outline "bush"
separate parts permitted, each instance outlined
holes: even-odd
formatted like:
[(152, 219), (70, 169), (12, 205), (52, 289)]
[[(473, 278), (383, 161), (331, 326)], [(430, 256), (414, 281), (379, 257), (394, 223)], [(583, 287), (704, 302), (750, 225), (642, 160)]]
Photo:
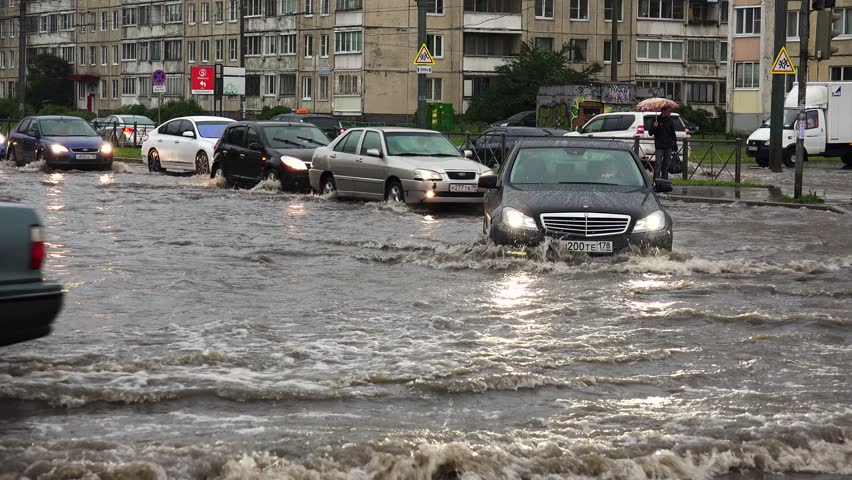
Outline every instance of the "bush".
[(4, 98), (0, 100), (0, 118), (7, 119), (17, 119), (21, 117), (17, 98)]
[(142, 105), (137, 104), (133, 105), (123, 105), (116, 109), (114, 113), (117, 115), (135, 115), (148, 116), (149, 113), (147, 108)]
[(96, 117), (94, 113), (72, 109), (61, 105), (47, 104), (38, 111), (38, 115), (53, 115), (74, 116), (89, 121), (93, 120)]
[(278, 115), (292, 113), (292, 109), (288, 107), (284, 106), (278, 106), (272, 107), (264, 106), (257, 116), (257, 120), (269, 120)]
[(724, 133), (727, 127), (726, 116), (726, 111), (722, 108), (716, 108), (715, 115), (707, 110), (693, 107), (689, 105), (681, 105), (676, 111), (682, 117), (699, 126), (702, 134), (711, 133)]

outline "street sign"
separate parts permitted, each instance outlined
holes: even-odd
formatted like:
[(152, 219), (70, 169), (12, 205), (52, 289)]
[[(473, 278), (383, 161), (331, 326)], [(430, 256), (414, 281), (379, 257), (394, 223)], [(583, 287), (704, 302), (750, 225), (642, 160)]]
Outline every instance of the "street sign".
[(215, 83), (214, 76), (214, 66), (193, 66), (191, 69), (191, 94), (197, 94), (210, 95), (214, 94), (214, 87)]
[(431, 66), (417, 65), (416, 68), (416, 73), (419, 74), (431, 74), (432, 72), (432, 68)]
[(227, 96), (238, 96), (245, 95), (245, 68), (241, 67), (223, 67), (223, 94)]
[(786, 49), (783, 45), (772, 66), (771, 71), (772, 74), (780, 74), (784, 75), (791, 74), (796, 75), (796, 69)]
[(434, 65), (435, 62), (426, 44), (423, 44), (415, 57), (413, 63), (416, 65)]
[(166, 92), (166, 87), (165, 85), (155, 84), (152, 88), (152, 92), (156, 94), (156, 93), (160, 93), (165, 94)]
[(154, 85), (164, 85), (166, 81), (166, 74), (163, 70), (159, 69), (152, 73), (152, 80)]

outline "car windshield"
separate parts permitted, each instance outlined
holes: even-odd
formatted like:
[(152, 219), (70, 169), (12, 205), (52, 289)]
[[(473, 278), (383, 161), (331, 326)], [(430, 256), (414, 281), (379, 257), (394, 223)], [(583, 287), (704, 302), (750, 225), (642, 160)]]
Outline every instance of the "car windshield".
[(127, 124), (148, 125), (155, 125), (155, 123), (150, 119), (146, 117), (142, 116), (122, 116), (122, 121)]
[(321, 130), (316, 127), (308, 125), (292, 126), (283, 125), (281, 126), (264, 126), (263, 131), (265, 136), (268, 141), (271, 148), (281, 149), (292, 148), (314, 148), (327, 145), (331, 142)]
[[(791, 109), (789, 108), (784, 110), (783, 128), (787, 129), (791, 129), (795, 128), (795, 125), (798, 117), (799, 111), (798, 109)], [(769, 121), (767, 120), (766, 124), (769, 125)]]
[(339, 124), (338, 120), (334, 118), (322, 117), (307, 117), (303, 119), (304, 122), (312, 124), (324, 130), (339, 128)]
[(199, 133), (202, 138), (220, 138), (225, 129), (230, 122), (197, 122), (196, 125), (198, 129)]
[(506, 122), (517, 121), (522, 119), (527, 116), (530, 112), (526, 111), (525, 112), (521, 112), (511, 116), (504, 121)]
[(385, 134), (386, 141), (389, 155), (404, 156), (419, 156), (460, 157), (459, 151), (447, 138), (440, 134), (429, 132), (390, 132)]
[(530, 147), (519, 150), (510, 173), (510, 184), (595, 184), (640, 187), (645, 186), (644, 178), (632, 155), (628, 152), (620, 150), (595, 148), (557, 147)]
[(43, 134), (50, 137), (94, 136), (98, 136), (95, 130), (85, 121), (81, 119), (44, 119), (40, 121)]

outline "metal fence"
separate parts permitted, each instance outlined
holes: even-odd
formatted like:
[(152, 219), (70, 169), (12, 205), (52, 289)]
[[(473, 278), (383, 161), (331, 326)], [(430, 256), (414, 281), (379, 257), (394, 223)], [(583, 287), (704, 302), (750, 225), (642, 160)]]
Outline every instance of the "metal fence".
[[(116, 122), (110, 124), (103, 122), (97, 122), (93, 121), (89, 123), (103, 139), (107, 141), (111, 141), (115, 146), (126, 147), (140, 146), (147, 138), (148, 133), (159, 127), (156, 123), (153, 125), (140, 125), (136, 122), (129, 124), (124, 124)], [(20, 120), (12, 119), (0, 119), (0, 133), (7, 137)]]

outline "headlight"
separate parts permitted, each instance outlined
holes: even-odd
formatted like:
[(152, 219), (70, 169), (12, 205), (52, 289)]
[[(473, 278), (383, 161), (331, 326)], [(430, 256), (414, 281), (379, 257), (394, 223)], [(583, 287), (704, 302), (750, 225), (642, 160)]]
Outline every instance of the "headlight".
[(663, 229), (666, 225), (666, 221), (664, 213), (660, 210), (658, 210), (644, 218), (637, 221), (633, 229), (634, 233), (655, 231)]
[(281, 156), (281, 162), (285, 165), (291, 169), (299, 171), (303, 171), (308, 169), (305, 162), (296, 158), (284, 155), (286, 156)]
[(511, 207), (505, 207), (502, 212), (502, 220), (503, 224), (511, 228), (520, 229), (530, 229), (537, 230), (538, 228), (534, 219)]
[(60, 154), (69, 152), (68, 148), (62, 145), (58, 144), (54, 144), (50, 146), (52, 153), (56, 154)]
[(101, 153), (105, 154), (109, 154), (112, 153), (113, 149), (111, 144), (109, 143), (104, 143), (100, 148)]
[(414, 172), (414, 180), (431, 181), (441, 181), (442, 177), (440, 173), (434, 171), (422, 169), (415, 169)]
[(0, 134), (0, 143), (5, 143), (6, 141), (6, 137), (4, 135)]

